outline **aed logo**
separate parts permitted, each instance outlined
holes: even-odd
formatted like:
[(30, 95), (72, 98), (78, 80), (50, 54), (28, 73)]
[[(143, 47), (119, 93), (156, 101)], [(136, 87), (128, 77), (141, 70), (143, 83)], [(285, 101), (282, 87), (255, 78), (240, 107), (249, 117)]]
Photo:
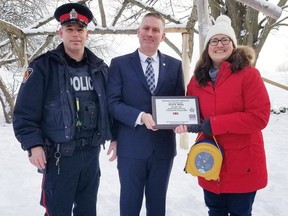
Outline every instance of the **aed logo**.
[(74, 77), (70, 79), (71, 83), (72, 86), (75, 91), (88, 91), (93, 90), (92, 80), (91, 77), (87, 76), (83, 77)]

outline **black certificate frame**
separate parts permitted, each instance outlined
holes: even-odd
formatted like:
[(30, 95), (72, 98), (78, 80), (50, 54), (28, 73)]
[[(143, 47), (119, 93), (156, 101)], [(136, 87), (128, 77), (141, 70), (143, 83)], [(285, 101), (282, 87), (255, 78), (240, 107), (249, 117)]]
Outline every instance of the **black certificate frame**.
[(195, 124), (200, 124), (200, 117), (198, 97), (194, 96), (152, 96), (151, 101), (152, 99), (152, 115), (154, 120), (156, 124), (154, 127), (156, 129), (173, 129), (180, 125), (187, 125), (187, 126)]

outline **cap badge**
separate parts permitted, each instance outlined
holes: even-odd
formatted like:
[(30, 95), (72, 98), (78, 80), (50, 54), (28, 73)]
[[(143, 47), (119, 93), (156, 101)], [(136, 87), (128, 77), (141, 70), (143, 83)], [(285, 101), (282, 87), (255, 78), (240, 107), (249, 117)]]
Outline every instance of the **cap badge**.
[(72, 9), (70, 13), (70, 19), (77, 19), (77, 15), (78, 15), (76, 11), (74, 10), (76, 9)]

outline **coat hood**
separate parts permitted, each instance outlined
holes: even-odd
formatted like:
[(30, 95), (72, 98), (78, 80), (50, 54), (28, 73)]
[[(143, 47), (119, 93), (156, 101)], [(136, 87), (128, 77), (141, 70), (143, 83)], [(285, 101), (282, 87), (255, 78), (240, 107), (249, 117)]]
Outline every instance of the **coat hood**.
[(244, 68), (250, 65), (254, 65), (256, 56), (254, 49), (248, 46), (238, 46), (227, 61), (231, 64), (231, 68), (232, 72), (235, 72)]

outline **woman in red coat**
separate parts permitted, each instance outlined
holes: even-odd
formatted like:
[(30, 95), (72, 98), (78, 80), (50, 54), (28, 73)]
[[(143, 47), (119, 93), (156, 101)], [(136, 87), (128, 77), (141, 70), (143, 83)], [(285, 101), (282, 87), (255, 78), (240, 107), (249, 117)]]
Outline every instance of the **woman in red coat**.
[(267, 170), (263, 138), (261, 130), (265, 128), (268, 122), (270, 114), (270, 103), (267, 91), (258, 70), (252, 66), (254, 60), (255, 54), (253, 49), (247, 46), (237, 47), (237, 40), (233, 29), (231, 26), (231, 20), (226, 16), (222, 15), (217, 18), (214, 26), (212, 26), (207, 35), (205, 42), (205, 48), (197, 64), (187, 89), (187, 96), (197, 96), (199, 100), (199, 105), (202, 123), (188, 127), (184, 125), (178, 126), (175, 130), (176, 133), (191, 132), (197, 133), (202, 132), (197, 139), (210, 138), (214, 136), (224, 152), (223, 162), (218, 180), (207, 180), (201, 177), (198, 177), (199, 184), (204, 190), (205, 203), (209, 209), (209, 216), (222, 216), (233, 215), (246, 216), (251, 215), (252, 207), (257, 190), (264, 188), (267, 184)]

